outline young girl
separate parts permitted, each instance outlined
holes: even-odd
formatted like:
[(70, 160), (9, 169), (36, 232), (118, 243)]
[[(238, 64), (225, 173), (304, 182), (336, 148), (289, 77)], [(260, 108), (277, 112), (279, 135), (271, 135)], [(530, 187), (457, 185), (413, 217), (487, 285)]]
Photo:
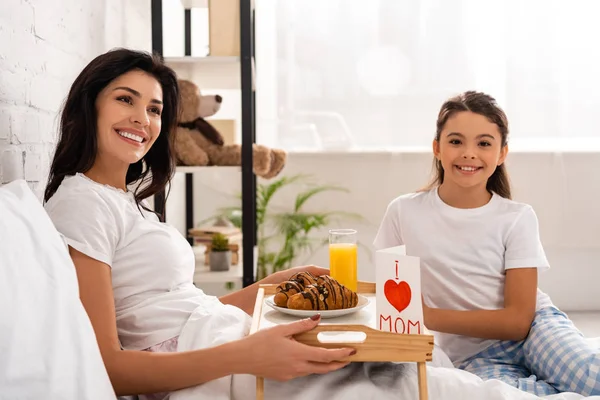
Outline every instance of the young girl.
[(436, 342), (445, 351), (456, 366), (486, 379), (495, 378), (534, 394), (545, 395), (567, 391), (576, 392), (586, 396), (600, 394), (600, 352), (590, 347), (566, 315), (554, 307), (549, 297), (537, 288), (538, 270), (550, 268), (539, 238), (537, 217), (531, 206), (511, 200), (510, 184), (504, 164), (507, 154), (508, 124), (506, 115), (493, 98), (486, 94), (470, 91), (444, 102), (439, 113), (433, 148), (436, 177), (426, 190), (398, 197), (389, 204), (374, 242), (376, 249), (405, 244), (407, 253), (421, 258), (423, 308), (426, 327), (434, 332)]
[[(220, 393), (227, 397), (242, 398), (248, 393), (235, 393), (236, 387), (228, 381), (232, 375), (249, 377), (255, 375), (277, 380), (283, 380), (337, 370), (348, 364), (345, 360), (355, 351), (351, 348), (327, 349), (303, 345), (291, 339), (292, 335), (312, 329), (318, 324), (319, 316), (247, 335), (249, 318), (257, 291), (257, 284), (218, 299), (195, 287), (192, 281), (195, 264), (193, 251), (183, 236), (173, 228), (160, 222), (155, 214), (144, 208), (143, 200), (166, 187), (173, 175), (172, 135), (178, 113), (179, 92), (175, 74), (157, 58), (145, 53), (119, 49), (99, 56), (88, 65), (75, 80), (65, 104), (61, 119), (60, 134), (45, 194), (45, 207), (58, 231), (65, 237), (76, 269), (81, 299), (93, 326), (106, 369), (117, 394), (157, 394), (152, 398), (160, 398), (177, 389), (213, 384), (214, 398)], [(287, 280), (293, 273), (306, 270), (320, 276), (328, 270), (311, 266), (282, 271), (265, 278), (261, 283), (277, 283)], [(193, 341), (216, 330), (217, 334), (205, 339), (206, 348), (177, 352), (185, 341), (184, 348), (195, 349)], [(184, 327), (205, 322), (216, 329), (194, 331), (183, 338)], [(228, 341), (232, 334), (241, 339)]]

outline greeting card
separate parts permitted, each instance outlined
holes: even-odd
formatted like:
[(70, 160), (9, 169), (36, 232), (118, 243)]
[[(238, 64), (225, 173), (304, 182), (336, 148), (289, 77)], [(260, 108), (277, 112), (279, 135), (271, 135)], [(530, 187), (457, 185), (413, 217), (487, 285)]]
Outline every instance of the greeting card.
[(423, 334), (425, 329), (421, 297), (420, 258), (406, 255), (405, 246), (397, 246), (376, 251), (376, 300), (377, 328), (383, 331), (410, 334)]

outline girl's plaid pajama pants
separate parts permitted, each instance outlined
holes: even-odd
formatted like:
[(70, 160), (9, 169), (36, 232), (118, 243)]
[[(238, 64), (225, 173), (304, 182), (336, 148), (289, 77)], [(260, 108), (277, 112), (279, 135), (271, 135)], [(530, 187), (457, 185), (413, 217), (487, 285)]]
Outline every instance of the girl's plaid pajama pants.
[(517, 342), (511, 341), (499, 341), (476, 355), (460, 363), (457, 367), (477, 375), (485, 380), (498, 379), (527, 392), (540, 396), (544, 396), (564, 392), (574, 392), (585, 396), (600, 395), (600, 349), (593, 348), (563, 312), (553, 307), (549, 307), (537, 311), (528, 336), (525, 340)]

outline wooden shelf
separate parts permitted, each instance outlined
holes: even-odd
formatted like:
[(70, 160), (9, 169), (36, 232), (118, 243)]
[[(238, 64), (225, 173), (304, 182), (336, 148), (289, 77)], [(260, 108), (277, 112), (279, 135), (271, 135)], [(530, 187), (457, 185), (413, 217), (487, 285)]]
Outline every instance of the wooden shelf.
[(235, 56), (229, 57), (207, 56), (201, 57), (187, 56), (181, 57), (165, 57), (165, 63), (174, 70), (179, 78), (189, 80), (197, 84), (201, 89), (241, 90), (241, 65), (240, 58)]
[(238, 265), (231, 265), (229, 271), (210, 271), (210, 267), (203, 262), (205, 257), (204, 252), (205, 247), (201, 245), (196, 245), (191, 249), (193, 249), (196, 261), (193, 281), (195, 285), (202, 286), (202, 284), (219, 283), (223, 283), (241, 281), (243, 277), (243, 266), (241, 256)]
[[(241, 282), (243, 278), (243, 257), (239, 256), (239, 261), (237, 265), (231, 265), (229, 271), (210, 271), (210, 267), (204, 263), (204, 245), (196, 245), (192, 247), (195, 255), (196, 264), (193, 281), (198, 286), (202, 286), (202, 284), (236, 282)], [(253, 255), (254, 267), (254, 271), (256, 271), (258, 256), (258, 249), (255, 245)]]
[[(241, 89), (241, 66), (240, 57), (234, 56), (199, 56), (165, 57), (165, 63), (175, 71), (179, 78), (191, 80), (202, 88), (223, 89)], [(252, 89), (255, 90), (256, 75), (255, 72), (255, 59), (252, 57)]]
[(176, 168), (176, 172), (179, 173), (191, 173), (207, 171), (211, 169), (220, 169), (233, 170), (231, 171), (237, 170), (241, 171), (241, 166), (177, 166)]
[(201, 261), (197, 261), (194, 276), (194, 283), (197, 285), (201, 285), (207, 283), (223, 283), (237, 281), (241, 281), (243, 276), (243, 265), (241, 261), (236, 265), (232, 265), (228, 271), (210, 271), (210, 267)]
[(239, 64), (240, 58), (236, 56), (230, 56), (226, 57), (218, 56), (209, 56), (211, 55), (201, 57), (195, 56), (169, 57), (165, 57), (165, 63), (168, 65), (173, 66), (201, 64), (225, 64), (229, 65), (234, 64)]

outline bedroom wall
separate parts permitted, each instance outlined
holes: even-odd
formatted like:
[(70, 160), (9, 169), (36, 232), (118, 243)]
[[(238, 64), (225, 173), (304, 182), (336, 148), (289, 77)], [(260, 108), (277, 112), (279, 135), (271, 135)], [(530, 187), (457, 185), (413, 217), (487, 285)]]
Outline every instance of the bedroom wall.
[(0, 4), (0, 184), (19, 178), (25, 179), (40, 197), (45, 185), (50, 161), (56, 140), (57, 115), (72, 82), (83, 67), (95, 56), (113, 47), (122, 46), (146, 50), (151, 50), (150, 0), (87, 0), (3, 0)]

